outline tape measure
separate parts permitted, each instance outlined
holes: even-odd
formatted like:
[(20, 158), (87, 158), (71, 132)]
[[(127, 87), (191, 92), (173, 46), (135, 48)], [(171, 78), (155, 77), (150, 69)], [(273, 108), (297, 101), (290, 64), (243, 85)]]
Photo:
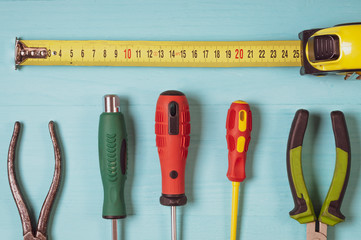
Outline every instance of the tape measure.
[(105, 41), (101, 40), (93, 41), (25, 40), (16, 39), (15, 62), (16, 66), (25, 65), (61, 65), (84, 66), (141, 66), (164, 67), (268, 67), (301, 66), (301, 45), (300, 41)]

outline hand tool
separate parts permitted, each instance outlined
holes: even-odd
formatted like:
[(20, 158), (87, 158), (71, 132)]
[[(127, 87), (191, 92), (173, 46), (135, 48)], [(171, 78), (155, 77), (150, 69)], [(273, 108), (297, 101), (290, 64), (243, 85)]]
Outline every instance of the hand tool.
[(250, 135), (252, 130), (252, 114), (249, 106), (247, 102), (241, 101), (234, 101), (231, 105), (228, 111), (226, 123), (227, 134), (226, 136), (228, 148), (228, 169), (227, 176), (230, 181), (232, 181), (233, 190), (232, 191), (232, 206), (231, 227), (231, 231), (230, 240), (236, 240), (237, 224), (238, 206), (239, 192), (240, 182), (243, 182), (246, 177), (245, 171), (246, 157), (250, 140), (251, 139)]
[(330, 28), (305, 30), (299, 34), (300, 41), (187, 41), (74, 41), (42, 40), (24, 40), (16, 39), (15, 50), (15, 67), (22, 65), (62, 65), (85, 66), (142, 66), (165, 67), (268, 67), (301, 66), (301, 74), (311, 74), (320, 76), (332, 73), (345, 75), (349, 77), (354, 72), (361, 73), (361, 65), (358, 60), (361, 56), (361, 44), (359, 40), (361, 36), (361, 23), (352, 23), (334, 26)]
[(8, 155), (8, 160), (7, 164), (8, 170), (8, 176), (11, 190), (19, 212), (22, 224), (24, 240), (48, 240), (47, 229), (48, 223), (51, 210), (60, 184), (62, 167), (61, 153), (60, 146), (57, 140), (57, 135), (54, 126), (54, 122), (51, 121), (49, 124), (49, 128), (50, 134), (54, 149), (55, 159), (55, 169), (53, 179), (48, 193), (44, 201), (39, 217), (37, 227), (35, 232), (32, 226), (32, 222), (30, 218), (29, 211), (25, 204), (23, 195), (20, 190), (19, 185), (17, 181), (15, 167), (16, 163), (15, 162), (17, 149), (17, 144), (19, 135), (21, 128), (21, 124), (18, 122), (15, 123), (13, 135), (10, 144)]
[[(346, 189), (350, 173), (351, 155), (349, 138), (345, 119), (342, 111), (335, 111), (331, 112), (331, 117), (336, 146), (336, 165), (332, 181), (328, 193), (324, 202), (318, 220), (314, 211), (313, 206), (306, 187), (302, 170), (302, 144), (307, 125), (309, 114), (307, 110), (301, 109), (296, 112), (291, 128), (287, 148), (287, 169), (289, 182), (295, 206), (290, 212), (290, 216), (302, 224), (307, 223), (307, 240), (327, 240), (327, 225), (333, 226), (338, 223), (344, 221), (345, 217), (340, 210), (342, 202)], [(318, 230), (316, 227), (318, 224)]]
[(158, 148), (158, 152), (160, 160), (162, 179), (162, 195), (160, 198), (160, 204), (167, 206), (171, 206), (171, 240), (177, 240), (176, 223), (176, 206), (181, 206), (187, 204), (187, 199), (185, 195), (185, 171), (186, 161), (190, 139), (190, 117), (188, 101), (186, 97), (182, 92), (169, 90), (161, 93), (158, 99), (156, 108), (155, 121), (156, 144)]
[(57, 65), (80, 66), (140, 66), (163, 67), (256, 67), (287, 66), (301, 66), (300, 41), (226, 41), (222, 42), (190, 41), (105, 41), (101, 40), (95, 41), (79, 41), (37, 40), (24, 40), (16, 39), (16, 67), (24, 65)]
[(361, 36), (361, 23), (350, 23), (346, 24), (342, 24), (329, 28), (305, 30), (298, 35), (301, 40), (302, 54), (302, 60), (301, 75), (308, 74), (312, 74), (318, 76), (324, 76), (330, 73), (345, 75), (345, 79), (349, 78), (354, 72), (358, 75), (357, 79), (361, 79), (361, 64), (358, 62), (361, 57), (361, 44), (359, 40)]
[(100, 115), (98, 140), (99, 142), (99, 157), (100, 169), (104, 191), (103, 211), (102, 214), (103, 218), (108, 219), (112, 219), (113, 236), (113, 240), (117, 240), (117, 219), (122, 219), (126, 217), (126, 211), (124, 195), (124, 186), (126, 178), (127, 164), (127, 137), (125, 123), (123, 114), (119, 111), (120, 101), (118, 96), (114, 95), (104, 95), (105, 112)]

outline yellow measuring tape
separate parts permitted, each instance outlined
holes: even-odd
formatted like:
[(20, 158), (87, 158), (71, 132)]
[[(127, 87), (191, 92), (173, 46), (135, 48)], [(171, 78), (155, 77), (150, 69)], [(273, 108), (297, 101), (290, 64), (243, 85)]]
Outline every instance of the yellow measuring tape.
[(141, 66), (164, 67), (264, 67), (301, 66), (301, 46), (300, 41), (191, 41), (105, 41), (101, 40), (93, 41), (71, 41), (49, 40), (16, 40), (15, 61), (17, 65), (62, 65), (85, 66)]

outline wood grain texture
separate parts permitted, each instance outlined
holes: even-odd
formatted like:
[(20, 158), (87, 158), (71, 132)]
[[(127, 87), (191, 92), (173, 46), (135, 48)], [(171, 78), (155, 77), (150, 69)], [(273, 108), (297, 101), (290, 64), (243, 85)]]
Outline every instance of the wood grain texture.
[(170, 209), (159, 204), (161, 176), (155, 141), (154, 126), (155, 105), (159, 94), (164, 90), (175, 89), (182, 91), (187, 95), (190, 105), (192, 131), (186, 175), (186, 191), (189, 201), (187, 205), (179, 208), (178, 230), (180, 240), (197, 240), (201, 239), (222, 240), (229, 238), (231, 213), (231, 183), (226, 179), (227, 153), (225, 135), (225, 123), (227, 110), (233, 100), (243, 99), (249, 103), (253, 112), (254, 126), (247, 163), (247, 178), (241, 186), (239, 212), (239, 239), (263, 239), (300, 240), (306, 238), (306, 228), (287, 216), (293, 205), (286, 172), (286, 144), (293, 116), (297, 109), (306, 107), (310, 112), (310, 121), (304, 144), (304, 162), (305, 180), (316, 209), (321, 207), (333, 174), (335, 155), (334, 141), (329, 113), (333, 110), (342, 110), (345, 114), (350, 134), (352, 154), (352, 166), (349, 184), (342, 209), (347, 221), (329, 229), (329, 239), (357, 240), (361, 234), (361, 209), (358, 204), (361, 198), (360, 155), (361, 134), (360, 81), (345, 81), (340, 77), (333, 76), (320, 78), (309, 76), (299, 76), (299, 68), (261, 68), (219, 69), (103, 67), (24, 67), (19, 71), (14, 71), (13, 55), (15, 36), (27, 39), (167, 40), (295, 40), (299, 31), (319, 27), (328, 27), (339, 23), (360, 21), (361, 3), (356, 0), (339, 1), (291, 0), (269, 1), (265, 0), (225, 1), (211, 0), (189, 1), (114, 1), (0, 1), (0, 157), (0, 231), (3, 239), (21, 239), (21, 222), (8, 185), (6, 166), (6, 157), (14, 122), (18, 120), (25, 123), (19, 153), (19, 176), (33, 213), (37, 218), (51, 181), (54, 166), (52, 145), (48, 135), (47, 123), (51, 120), (56, 121), (64, 151), (65, 174), (62, 189), (50, 228), (51, 239), (111, 239), (111, 222), (101, 218), (102, 190), (98, 161), (97, 142), (98, 121), (102, 108), (102, 96), (111, 92), (121, 97), (121, 110), (125, 113), (130, 143), (129, 154), (129, 175), (126, 188), (128, 218), (119, 222), (120, 240), (170, 240)]

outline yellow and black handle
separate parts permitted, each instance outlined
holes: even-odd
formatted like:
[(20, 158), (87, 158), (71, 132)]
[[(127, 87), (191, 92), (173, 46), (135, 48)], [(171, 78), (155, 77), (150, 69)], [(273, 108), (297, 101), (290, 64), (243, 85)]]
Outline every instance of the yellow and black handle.
[[(290, 212), (290, 216), (301, 223), (306, 223), (313, 222), (317, 220), (310, 197), (307, 190), (303, 176), (302, 167), (302, 144), (307, 125), (309, 114), (307, 110), (301, 109), (296, 112), (291, 128), (287, 148), (287, 165), (288, 177), (291, 190), (295, 205), (294, 209)], [(321, 222), (332, 226), (344, 220), (345, 218), (340, 210), (343, 198), (346, 190), (350, 172), (351, 157), (350, 150), (350, 143), (345, 119), (343, 114), (340, 110), (331, 112), (331, 117), (336, 145), (336, 164), (332, 182), (322, 208), (318, 220)]]

